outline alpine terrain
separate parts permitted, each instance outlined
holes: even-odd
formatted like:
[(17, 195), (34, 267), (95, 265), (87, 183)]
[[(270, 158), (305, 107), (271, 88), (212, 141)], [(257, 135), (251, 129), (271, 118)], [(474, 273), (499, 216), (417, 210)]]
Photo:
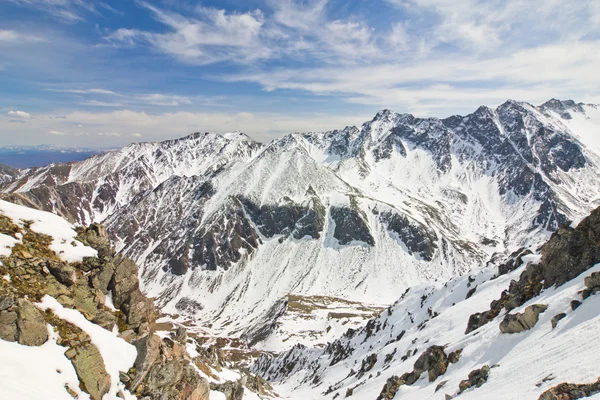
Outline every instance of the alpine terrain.
[(600, 351), (600, 207), (600, 106), (553, 99), (539, 106), (509, 100), (497, 108), (480, 107), (472, 114), (441, 119), (416, 117), (383, 110), (361, 126), (326, 132), (294, 133), (264, 145), (239, 132), (224, 134), (201, 133), (158, 143), (139, 143), (81, 161), (26, 169), (0, 167), (0, 348), (0, 393), (2, 398), (160, 399), (229, 400), (281, 398), (298, 399), (525, 399), (556, 400), (600, 397), (600, 373), (594, 356)]
[[(140, 143), (77, 162), (20, 170), (5, 168), (1, 179), (5, 200), (60, 215), (76, 225), (105, 224), (119, 255), (130, 258), (140, 266), (140, 289), (164, 312), (176, 316), (174, 322), (193, 321), (198, 334), (239, 338), (258, 350), (283, 351), (297, 344), (322, 346), (379, 313), (410, 287), (468, 276), (487, 264), (495, 265), (518, 249), (535, 250), (566, 222), (579, 220), (600, 204), (600, 142), (598, 138), (599, 106), (553, 99), (539, 106), (509, 100), (495, 109), (482, 106), (472, 114), (445, 118), (420, 118), (383, 109), (364, 125), (326, 132), (294, 133), (264, 145), (239, 132), (227, 134), (196, 133), (180, 139), (154, 143)], [(446, 303), (449, 299), (444, 292), (436, 292)]]

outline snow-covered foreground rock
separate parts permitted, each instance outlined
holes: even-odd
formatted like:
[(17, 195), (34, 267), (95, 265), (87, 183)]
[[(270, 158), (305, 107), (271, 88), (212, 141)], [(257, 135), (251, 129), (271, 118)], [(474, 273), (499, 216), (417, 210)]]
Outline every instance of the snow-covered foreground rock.
[[(510, 100), (495, 109), (481, 107), (472, 114), (441, 119), (416, 117), (384, 110), (360, 127), (318, 133), (294, 133), (263, 146), (240, 133), (222, 135), (197, 133), (178, 140), (137, 144), (81, 162), (26, 170), (3, 186), (9, 200), (51, 211), (81, 223), (105, 222), (121, 254), (133, 258), (141, 267), (141, 287), (165, 312), (184, 315), (199, 322), (213, 334), (239, 337), (272, 350), (283, 350), (297, 342), (314, 343), (299, 324), (285, 322), (289, 296), (338, 298), (356, 303), (356, 308), (389, 306), (407, 287), (429, 282), (442, 282), (484, 265), (494, 254), (508, 254), (524, 246), (537, 246), (565, 221), (580, 219), (600, 203), (600, 160), (596, 137), (599, 131), (598, 106), (552, 100), (538, 107)], [(325, 313), (313, 313), (309, 324), (325, 338), (339, 324)]]
[(180, 325), (161, 325), (156, 323), (157, 312), (151, 299), (144, 296), (139, 289), (138, 269), (134, 262), (115, 253), (105, 229), (99, 225), (76, 228), (58, 216), (0, 200), (0, 234), (2, 249), (0, 256), (0, 399), (44, 400), (49, 399), (80, 399), (103, 400), (145, 398), (179, 400), (209, 400), (215, 392), (255, 399), (272, 397), (270, 386), (261, 379), (237, 369), (237, 365), (229, 360), (217, 344), (204, 344)]
[[(600, 212), (598, 208), (574, 229), (562, 228), (534, 253), (525, 250), (515, 254), (504, 263), (489, 266), (444, 283), (423, 285), (411, 288), (391, 307), (361, 329), (349, 331), (323, 349), (298, 346), (276, 357), (265, 355), (255, 364), (253, 371), (272, 381), (283, 398), (298, 399), (330, 399), (348, 397), (359, 399), (539, 399), (576, 399), (600, 393), (600, 367), (596, 361), (600, 348)], [(558, 384), (566, 382), (572, 384), (590, 384), (585, 388)], [(551, 397), (562, 393), (573, 397)]]

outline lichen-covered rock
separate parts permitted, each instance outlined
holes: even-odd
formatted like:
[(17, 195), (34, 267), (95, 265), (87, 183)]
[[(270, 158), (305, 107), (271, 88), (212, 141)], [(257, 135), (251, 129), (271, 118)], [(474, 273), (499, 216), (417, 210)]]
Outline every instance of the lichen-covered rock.
[(589, 276), (584, 278), (584, 283), (586, 287), (593, 290), (593, 289), (600, 288), (600, 272), (594, 272)]
[(14, 311), (10, 311), (6, 310), (4, 311), (0, 311), (0, 339), (11, 342), (15, 342), (17, 339), (17, 324), (16, 326), (17, 318), (17, 313)]
[[(489, 310), (471, 315), (469, 319), (465, 335), (491, 321), (501, 313), (502, 309), (509, 311), (524, 304), (539, 294), (543, 289), (553, 286), (559, 286), (573, 279), (600, 261), (600, 208), (597, 208), (574, 228), (565, 225), (553, 233), (551, 237), (541, 248), (542, 258), (539, 264), (531, 264), (527, 266), (517, 281), (512, 281), (509, 288), (502, 293), (500, 298), (491, 302)], [(597, 278), (587, 280), (591, 285)], [(577, 305), (572, 302), (572, 308)]]
[(65, 263), (59, 262), (47, 261), (46, 266), (51, 274), (55, 277), (58, 282), (67, 286), (70, 286), (76, 283), (77, 279), (77, 273), (75, 268), (70, 265)]
[(444, 352), (444, 347), (440, 346), (430, 346), (417, 360), (414, 365), (414, 374), (420, 376), (423, 372), (427, 371), (429, 380), (431, 382), (435, 381), (439, 376), (444, 375), (449, 365), (447, 356)]
[(488, 365), (484, 365), (482, 368), (471, 371), (468, 376), (468, 379), (461, 381), (459, 385), (459, 394), (472, 387), (479, 387), (483, 385), (487, 381), (489, 374), (490, 367)]
[(582, 384), (562, 383), (548, 390), (541, 394), (538, 400), (575, 400), (590, 397), (596, 394), (600, 393), (600, 377), (597, 381), (589, 384)]
[(104, 361), (99, 351), (95, 345), (89, 343), (79, 347), (69, 349), (65, 354), (71, 361), (74, 367), (80, 381), (93, 400), (102, 400), (103, 396), (110, 391), (111, 381), (110, 377), (106, 371), (104, 365)]
[(17, 340), (21, 344), (29, 346), (40, 346), (48, 340), (48, 329), (43, 314), (29, 301), (25, 299), (19, 299), (17, 302), (17, 322), (18, 336)]
[(547, 309), (547, 305), (539, 304), (535, 304), (526, 308), (523, 313), (507, 314), (499, 326), (501, 333), (518, 333), (533, 328), (539, 319), (539, 314), (543, 313)]

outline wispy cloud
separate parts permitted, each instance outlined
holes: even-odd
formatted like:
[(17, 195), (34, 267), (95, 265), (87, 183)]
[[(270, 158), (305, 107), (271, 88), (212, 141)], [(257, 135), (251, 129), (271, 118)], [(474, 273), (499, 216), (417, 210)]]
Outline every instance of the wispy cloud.
[(28, 112), (17, 110), (12, 110), (7, 113), (8, 116), (17, 118), (22, 119), (31, 119), (32, 117)]
[(33, 43), (39, 42), (43, 42), (47, 41), (47, 39), (27, 34), (13, 30), (6, 30), (0, 29), (0, 46), (4, 44), (5, 45)]
[[(86, 99), (79, 103), (86, 106), (103, 107), (122, 107), (127, 105), (142, 104), (161, 106), (176, 106), (193, 104), (195, 100), (190, 97), (172, 94), (154, 93), (132, 94), (127, 94), (110, 90), (96, 88), (84, 89), (67, 88), (63, 89), (45, 89), (48, 91), (59, 93), (64, 93), (82, 96)], [(106, 101), (107, 98), (118, 99), (115, 101)], [(90, 99), (89, 96), (99, 96), (95, 99)], [(207, 99), (196, 99), (203, 103)], [(98, 100), (99, 97), (104, 100)]]
[(101, 9), (110, 11), (115, 13), (119, 12), (101, 0), (14, 0), (5, 0), (17, 5), (27, 7), (51, 15), (61, 22), (70, 23), (85, 21), (86, 14), (100, 14)]

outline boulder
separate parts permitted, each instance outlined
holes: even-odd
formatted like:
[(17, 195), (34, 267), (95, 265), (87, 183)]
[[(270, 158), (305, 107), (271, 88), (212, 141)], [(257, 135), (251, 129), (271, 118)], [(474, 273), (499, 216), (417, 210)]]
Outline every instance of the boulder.
[(564, 313), (559, 313), (552, 318), (551, 323), (552, 329), (554, 329), (557, 325), (559, 321), (566, 317), (566, 314)]
[(539, 321), (539, 314), (543, 313), (547, 309), (547, 305), (539, 304), (535, 304), (526, 308), (523, 313), (507, 314), (504, 319), (500, 324), (499, 328), (502, 333), (518, 333), (532, 328)]
[(0, 296), (0, 311), (4, 311), (11, 307), (12, 306), (14, 302), (12, 298), (8, 296)]
[(77, 276), (76, 269), (70, 265), (65, 263), (59, 262), (47, 261), (46, 266), (51, 274), (55, 277), (58, 282), (67, 286), (71, 286), (77, 282)]
[(48, 329), (43, 315), (41, 311), (35, 307), (32, 303), (25, 299), (19, 299), (17, 302), (17, 317), (18, 343), (29, 346), (40, 346), (48, 340)]
[(430, 346), (417, 360), (414, 365), (414, 374), (420, 377), (421, 373), (427, 371), (429, 380), (431, 382), (435, 381), (439, 376), (444, 375), (448, 367), (448, 359), (442, 346)]
[(17, 318), (17, 313), (13, 311), (0, 311), (0, 339), (11, 342), (15, 342), (17, 339), (17, 324), (16, 326)]
[(459, 394), (472, 387), (479, 387), (483, 385), (487, 381), (489, 374), (490, 367), (485, 364), (482, 368), (471, 371), (468, 376), (468, 379), (460, 382), (459, 387)]
[(584, 278), (584, 283), (586, 287), (593, 290), (599, 288), (600, 288), (600, 272), (594, 272), (589, 276)]
[(572, 400), (586, 398), (600, 393), (600, 377), (596, 382), (585, 384), (562, 383), (549, 389), (540, 395), (539, 400)]
[(79, 347), (69, 349), (65, 354), (71, 361), (79, 378), (80, 382), (84, 385), (85, 389), (93, 400), (102, 400), (103, 396), (110, 391), (111, 383), (111, 379), (104, 367), (104, 361), (99, 351), (95, 345), (89, 343)]

